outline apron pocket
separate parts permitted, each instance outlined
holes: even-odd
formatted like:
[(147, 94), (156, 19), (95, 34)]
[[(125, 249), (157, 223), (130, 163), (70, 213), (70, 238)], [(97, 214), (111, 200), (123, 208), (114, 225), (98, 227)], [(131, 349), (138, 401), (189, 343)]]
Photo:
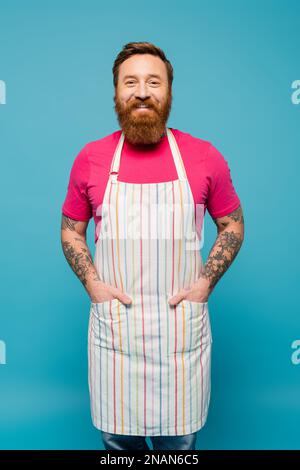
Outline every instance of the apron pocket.
[(204, 303), (186, 300), (182, 300), (176, 307), (176, 313), (174, 307), (170, 307), (169, 315), (168, 328), (169, 337), (168, 340), (168, 354), (180, 353), (192, 351), (198, 348), (202, 348), (212, 342), (211, 333), (211, 329), (209, 317), (208, 302), (204, 302)]
[(127, 319), (128, 311), (128, 307), (116, 298), (110, 300), (98, 303), (91, 303), (91, 309), (92, 317), (91, 326), (95, 341), (95, 345), (104, 348), (125, 353), (128, 353), (128, 317)]

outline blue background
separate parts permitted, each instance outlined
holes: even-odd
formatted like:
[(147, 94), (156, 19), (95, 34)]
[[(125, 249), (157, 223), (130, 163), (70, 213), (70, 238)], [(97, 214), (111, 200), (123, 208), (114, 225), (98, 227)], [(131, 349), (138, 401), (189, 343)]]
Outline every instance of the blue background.
[[(0, 79), (5, 81), (7, 89), (6, 104), (0, 106), (1, 199), (1, 296), (0, 339), (6, 343), (6, 364), (0, 365), (0, 443), (2, 449), (103, 449), (100, 433), (91, 424), (87, 380), (87, 335), (89, 297), (63, 257), (60, 242), (61, 206), (65, 197), (70, 168), (77, 153), (86, 143), (112, 133), (119, 128), (113, 108), (112, 64), (121, 47), (129, 41), (150, 41), (162, 48), (174, 67), (173, 106), (168, 125), (210, 141), (221, 151), (229, 164), (234, 185), (242, 202), (245, 218), (245, 241), (237, 258), (218, 284), (210, 298), (210, 313), (213, 333), (212, 392), (208, 421), (198, 436), (197, 449), (299, 449), (300, 393), (300, 366), (292, 363), (292, 342), (300, 337), (299, 288), (299, 140), (300, 106), (291, 102), (291, 83), (299, 78), (300, 3), (296, 1), (189, 0), (179, 3), (168, 1), (141, 2), (57, 1), (7, 1), (0, 2)], [(207, 212), (205, 224), (204, 260), (216, 236), (215, 227)], [(89, 245), (94, 253), (93, 233), (94, 224), (92, 219), (89, 228)]]

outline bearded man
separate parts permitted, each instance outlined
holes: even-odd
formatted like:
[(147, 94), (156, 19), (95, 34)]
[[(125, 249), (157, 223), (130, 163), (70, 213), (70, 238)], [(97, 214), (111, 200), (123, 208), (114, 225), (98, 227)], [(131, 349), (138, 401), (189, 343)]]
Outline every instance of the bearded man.
[[(145, 438), (149, 436), (155, 449), (195, 449), (197, 433), (206, 422), (210, 400), (211, 384), (211, 357), (212, 339), (208, 299), (216, 284), (237, 255), (244, 238), (244, 224), (241, 204), (233, 185), (228, 164), (222, 155), (210, 142), (166, 125), (172, 105), (173, 68), (162, 49), (148, 42), (132, 42), (124, 46), (113, 64), (114, 102), (120, 129), (85, 145), (76, 157), (71, 170), (67, 194), (62, 207), (61, 242), (66, 259), (86, 290), (90, 300), (88, 339), (88, 377), (92, 422), (100, 431), (106, 449), (128, 450), (149, 449)], [(206, 208), (217, 227), (216, 239), (204, 264), (202, 258), (204, 216)], [(87, 225), (93, 216), (95, 224), (95, 255), (92, 259), (86, 240)]]

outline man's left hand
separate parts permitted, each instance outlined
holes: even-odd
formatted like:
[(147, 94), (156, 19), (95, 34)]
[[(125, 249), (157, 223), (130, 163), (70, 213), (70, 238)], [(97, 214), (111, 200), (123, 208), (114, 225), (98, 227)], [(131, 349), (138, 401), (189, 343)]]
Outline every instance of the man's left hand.
[(188, 300), (196, 302), (207, 302), (210, 294), (212, 290), (209, 286), (209, 282), (206, 278), (201, 278), (190, 287), (181, 289), (177, 294), (171, 297), (168, 301), (170, 306), (174, 306), (183, 300)]

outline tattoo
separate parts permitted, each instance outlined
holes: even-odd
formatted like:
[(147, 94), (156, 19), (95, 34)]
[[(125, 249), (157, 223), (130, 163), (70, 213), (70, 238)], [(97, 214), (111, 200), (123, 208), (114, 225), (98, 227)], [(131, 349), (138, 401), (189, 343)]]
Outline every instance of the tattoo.
[(243, 213), (241, 207), (239, 206), (238, 208), (226, 216), (228, 217), (235, 221), (235, 222), (239, 222), (243, 223), (244, 221), (243, 217)]
[(68, 230), (75, 231), (75, 227), (78, 222), (77, 220), (72, 219), (68, 217), (63, 214), (62, 213), (61, 225), (61, 229), (64, 230)]
[(229, 267), (235, 258), (241, 246), (243, 240), (241, 235), (239, 233), (232, 231), (224, 231), (218, 236), (214, 245), (211, 251), (217, 248), (217, 250), (214, 254), (210, 254), (205, 265), (201, 276), (207, 278), (210, 282), (210, 286), (212, 289), (224, 273)]
[[(84, 248), (81, 248), (80, 251), (75, 250), (74, 246), (68, 241), (64, 241), (62, 244), (64, 254), (69, 264), (75, 273), (79, 278), (85, 287), (87, 280), (87, 274), (91, 271), (95, 271), (95, 269), (92, 258), (88, 249)], [(98, 276), (98, 278), (93, 280), (99, 280)]]
[[(212, 290), (216, 284), (229, 267), (237, 255), (243, 242), (244, 220), (241, 205), (236, 210), (225, 216), (214, 220), (219, 229), (219, 234), (210, 252), (206, 262), (202, 269), (201, 276), (209, 280), (209, 285)], [(236, 222), (236, 231), (232, 227), (232, 222)]]
[[(220, 221), (219, 224), (220, 225), (225, 228), (232, 221), (244, 224), (244, 221), (243, 214), (241, 206), (238, 207), (238, 208), (229, 214), (224, 217), (224, 219), (230, 218), (229, 219), (231, 220)], [(217, 222), (215, 221), (219, 219), (214, 219), (215, 224)]]
[(81, 242), (85, 244), (86, 244), (86, 241), (84, 239), (80, 238), (74, 237), (74, 240)]
[[(68, 232), (75, 232), (75, 234), (71, 233), (71, 241), (65, 240), (62, 236), (62, 246), (64, 254), (71, 268), (86, 288), (88, 277), (93, 276), (93, 281), (97, 281), (101, 282), (93, 262), (92, 257), (88, 248), (85, 237), (81, 237), (79, 233), (75, 231), (78, 230), (77, 225), (81, 222), (70, 218), (62, 214), (61, 229)], [(83, 245), (76, 245), (78, 241)]]

